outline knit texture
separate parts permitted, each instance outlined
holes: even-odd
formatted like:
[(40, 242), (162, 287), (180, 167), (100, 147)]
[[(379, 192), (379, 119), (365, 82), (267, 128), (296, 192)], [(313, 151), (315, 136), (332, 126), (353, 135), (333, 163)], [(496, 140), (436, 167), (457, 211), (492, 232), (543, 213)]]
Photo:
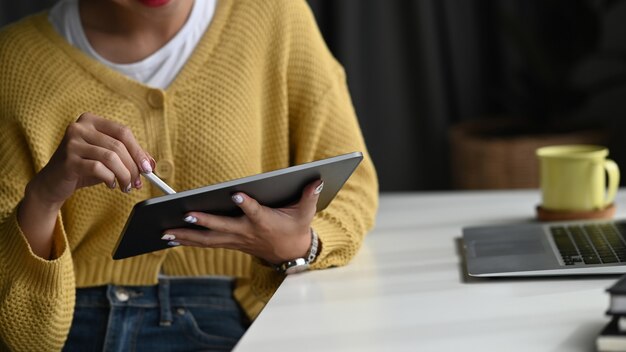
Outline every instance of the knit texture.
[(55, 231), (55, 259), (47, 261), (34, 255), (17, 223), (16, 210), (28, 181), (47, 163), (64, 134), (66, 127), (86, 110), (130, 127), (139, 143), (157, 159), (157, 173), (177, 190), (186, 190), (354, 151), (364, 151), (364, 160), (328, 208), (317, 214), (312, 224), (319, 234), (322, 248), (313, 268), (345, 265), (357, 251), (366, 232), (373, 226), (377, 204), (377, 182), (374, 168), (367, 152), (346, 86), (343, 69), (329, 53), (304, 0), (240, 1), (220, 1), (212, 24), (181, 73), (167, 90), (155, 90), (125, 77), (95, 61), (65, 42), (52, 28), (43, 12), (5, 28), (0, 32), (0, 278), (0, 346), (16, 351), (45, 351), (61, 349), (71, 325), (75, 288), (108, 284), (125, 285), (156, 285), (158, 272), (179, 276), (224, 275), (237, 277), (235, 296), (249, 316), (255, 318), (284, 278), (243, 253), (231, 250), (179, 247), (117, 261), (111, 259), (112, 250), (134, 204), (161, 193), (149, 184), (126, 195), (102, 184), (77, 191), (62, 207)]

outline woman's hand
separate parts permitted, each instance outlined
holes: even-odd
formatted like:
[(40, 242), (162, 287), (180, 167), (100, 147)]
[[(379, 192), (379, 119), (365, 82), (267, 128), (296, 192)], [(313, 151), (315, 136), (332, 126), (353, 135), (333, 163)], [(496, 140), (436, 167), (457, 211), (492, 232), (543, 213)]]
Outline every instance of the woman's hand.
[(237, 217), (220, 216), (199, 212), (191, 212), (185, 215), (185, 221), (206, 228), (200, 230), (184, 228), (166, 230), (162, 238), (174, 246), (181, 245), (211, 248), (224, 248), (242, 251), (274, 264), (278, 264), (285, 261), (306, 256), (311, 244), (311, 222), (316, 212), (317, 201), (323, 186), (323, 181), (315, 181), (307, 186), (303, 191), (302, 196), (298, 203), (288, 207), (275, 209), (260, 205), (256, 200), (242, 193), (233, 194), (233, 201), (243, 210), (244, 215)]
[(104, 183), (111, 188), (118, 186), (124, 192), (130, 192), (132, 188), (142, 187), (140, 172), (151, 172), (154, 167), (154, 159), (141, 148), (129, 128), (120, 124), (89, 113), (84, 113), (76, 121), (68, 126), (63, 139), (49, 162), (35, 177), (33, 181), (33, 187), (37, 186), (41, 200), (49, 204), (61, 204), (80, 188), (91, 186), (100, 183)]
[(110, 188), (115, 188), (117, 184), (123, 192), (129, 192), (133, 188), (142, 187), (140, 172), (150, 172), (155, 166), (154, 159), (140, 147), (130, 129), (120, 124), (89, 113), (84, 113), (73, 123), (68, 126), (63, 139), (48, 163), (28, 184), (18, 211), (18, 222), (34, 253), (43, 258), (51, 258), (52, 239), (57, 213), (65, 201), (79, 188), (91, 186), (103, 182)]

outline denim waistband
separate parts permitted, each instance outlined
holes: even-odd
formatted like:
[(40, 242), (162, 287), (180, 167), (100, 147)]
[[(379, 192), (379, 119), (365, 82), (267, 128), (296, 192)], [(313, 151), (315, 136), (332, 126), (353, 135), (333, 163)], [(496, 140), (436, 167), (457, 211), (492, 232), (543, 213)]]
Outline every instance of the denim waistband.
[(165, 326), (172, 323), (171, 308), (180, 305), (209, 304), (222, 305), (237, 305), (233, 298), (234, 278), (218, 277), (185, 278), (173, 277), (160, 277), (157, 285), (141, 286), (108, 285), (84, 288), (77, 288), (76, 293), (76, 307), (82, 308), (99, 307), (124, 307), (161, 308), (161, 319), (160, 324)]

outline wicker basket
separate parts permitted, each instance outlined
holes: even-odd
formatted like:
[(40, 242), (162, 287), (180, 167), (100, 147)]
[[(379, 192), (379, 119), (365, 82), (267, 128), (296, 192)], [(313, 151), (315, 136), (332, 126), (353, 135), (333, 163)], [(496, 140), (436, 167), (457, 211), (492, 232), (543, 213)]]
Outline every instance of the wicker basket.
[(453, 126), (450, 131), (451, 170), (453, 186), (458, 189), (504, 189), (539, 188), (539, 164), (535, 154), (537, 148), (550, 145), (573, 144), (593, 144), (606, 145), (608, 141), (608, 133), (603, 130), (587, 130), (557, 134), (509, 134), (499, 137), (499, 131), (522, 131), (528, 124), (522, 120), (508, 119), (486, 119), (488, 120), (469, 121)]

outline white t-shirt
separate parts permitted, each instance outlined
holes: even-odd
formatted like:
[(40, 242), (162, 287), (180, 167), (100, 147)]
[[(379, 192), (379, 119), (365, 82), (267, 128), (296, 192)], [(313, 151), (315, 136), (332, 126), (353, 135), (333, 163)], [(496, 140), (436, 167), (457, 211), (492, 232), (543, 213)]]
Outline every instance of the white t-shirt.
[(138, 62), (127, 64), (120, 64), (114, 63), (104, 58), (97, 53), (90, 44), (84, 32), (79, 14), (78, 0), (62, 0), (55, 5), (49, 13), (49, 20), (55, 29), (60, 34), (71, 44), (107, 66), (129, 77), (152, 87), (164, 89), (168, 87), (178, 74), (189, 58), (211, 22), (214, 14), (217, 0), (199, 0), (195, 1), (190, 15), (187, 21), (176, 35), (164, 46), (148, 57)]

